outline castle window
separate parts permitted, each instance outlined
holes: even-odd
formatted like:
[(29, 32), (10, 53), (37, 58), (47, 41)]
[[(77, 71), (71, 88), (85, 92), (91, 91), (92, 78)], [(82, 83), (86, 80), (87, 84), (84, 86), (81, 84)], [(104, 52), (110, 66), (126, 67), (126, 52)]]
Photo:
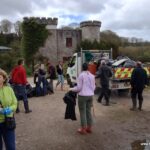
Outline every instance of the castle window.
[(72, 38), (66, 38), (66, 47), (72, 47)]

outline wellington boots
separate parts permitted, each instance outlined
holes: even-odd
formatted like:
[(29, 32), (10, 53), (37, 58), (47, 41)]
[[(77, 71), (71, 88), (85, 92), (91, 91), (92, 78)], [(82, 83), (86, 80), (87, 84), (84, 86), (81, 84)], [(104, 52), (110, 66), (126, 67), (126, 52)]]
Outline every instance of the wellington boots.
[(98, 103), (101, 103), (102, 101), (103, 95), (102, 94), (100, 95), (99, 96), (97, 100)]
[(92, 127), (91, 126), (87, 126), (86, 131), (88, 133), (92, 133)]
[(87, 132), (86, 133), (86, 128), (84, 127), (82, 127), (78, 129), (77, 132), (81, 134), (86, 134)]
[(33, 111), (31, 110), (25, 110), (25, 113), (29, 113)]
[(29, 113), (33, 111), (29, 109), (28, 101), (25, 101), (24, 103), (25, 113)]
[(132, 111), (136, 111), (136, 99), (132, 98), (133, 107), (129, 109)]
[(139, 100), (139, 106), (138, 108), (141, 112), (142, 110), (142, 104), (143, 100)]
[(107, 97), (106, 101), (106, 105), (104, 106), (109, 106), (109, 99)]
[(110, 106), (109, 101), (107, 99), (105, 104), (102, 105), (106, 106)]

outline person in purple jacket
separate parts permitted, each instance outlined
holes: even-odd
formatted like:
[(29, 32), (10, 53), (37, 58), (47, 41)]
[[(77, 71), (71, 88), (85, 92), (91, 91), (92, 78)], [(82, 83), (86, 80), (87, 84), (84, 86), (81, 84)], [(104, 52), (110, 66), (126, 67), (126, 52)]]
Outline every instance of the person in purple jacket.
[(92, 125), (93, 121), (91, 112), (91, 108), (93, 105), (93, 98), (95, 87), (95, 79), (94, 75), (91, 74), (88, 70), (88, 64), (86, 63), (85, 62), (82, 66), (83, 71), (81, 73), (78, 78), (77, 82), (77, 86), (69, 89), (72, 91), (78, 92), (78, 102), (79, 110), (80, 114), (81, 128), (78, 129), (78, 133), (82, 134), (91, 133), (92, 131)]

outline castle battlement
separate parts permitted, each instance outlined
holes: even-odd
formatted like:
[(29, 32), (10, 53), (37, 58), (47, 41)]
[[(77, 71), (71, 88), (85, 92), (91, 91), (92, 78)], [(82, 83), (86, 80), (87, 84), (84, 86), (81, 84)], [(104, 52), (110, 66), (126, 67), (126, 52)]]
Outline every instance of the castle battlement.
[(85, 22), (81, 22), (80, 25), (81, 29), (83, 27), (92, 26), (96, 26), (101, 27), (101, 22), (99, 21), (83, 21)]
[(31, 19), (35, 19), (37, 23), (41, 24), (52, 25), (56, 25), (57, 27), (58, 22), (58, 18), (52, 18), (40, 17), (42, 18), (38, 17), (25, 17), (23, 18), (25, 22), (27, 22)]

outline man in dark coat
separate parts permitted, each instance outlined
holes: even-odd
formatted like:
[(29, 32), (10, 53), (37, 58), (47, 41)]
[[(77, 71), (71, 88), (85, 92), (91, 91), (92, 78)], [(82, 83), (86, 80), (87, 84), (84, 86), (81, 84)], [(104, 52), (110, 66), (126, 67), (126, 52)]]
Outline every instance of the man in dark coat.
[(48, 71), (49, 77), (48, 77), (50, 80), (48, 84), (49, 85), (48, 88), (52, 95), (53, 92), (54, 94), (53, 81), (55, 78), (56, 80), (56, 73), (55, 68), (49, 61), (48, 64)]
[(75, 109), (76, 101), (76, 94), (77, 96), (76, 92), (70, 91), (66, 93), (63, 99), (66, 104), (65, 119), (77, 120), (76, 119)]
[(112, 75), (111, 69), (107, 66), (105, 60), (102, 60), (101, 62), (101, 66), (99, 68), (98, 72), (96, 76), (96, 78), (100, 78), (100, 82), (102, 90), (101, 89), (101, 94), (99, 96), (97, 101), (101, 103), (103, 96), (105, 97), (106, 102), (106, 106), (110, 105), (109, 104), (110, 93), (109, 86), (109, 79)]
[(138, 94), (139, 105), (138, 109), (141, 111), (142, 110), (143, 96), (142, 97), (143, 90), (146, 84), (148, 84), (148, 80), (146, 71), (142, 68), (142, 66), (141, 62), (138, 61), (137, 64), (136, 68), (133, 71), (131, 77), (131, 82), (130, 80), (131, 86), (131, 95), (133, 106), (130, 110), (131, 110), (135, 111), (137, 106), (137, 102), (136, 97)]

